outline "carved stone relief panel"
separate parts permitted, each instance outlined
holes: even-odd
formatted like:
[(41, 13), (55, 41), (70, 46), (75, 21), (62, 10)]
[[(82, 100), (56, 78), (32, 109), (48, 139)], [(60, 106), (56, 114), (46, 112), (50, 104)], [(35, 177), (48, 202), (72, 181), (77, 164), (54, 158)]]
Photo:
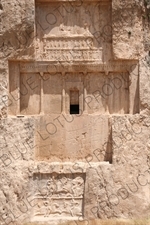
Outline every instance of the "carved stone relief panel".
[[(87, 62), (99, 62), (108, 60), (111, 56), (111, 38), (112, 34), (111, 27), (111, 6), (110, 1), (103, 2), (99, 1), (93, 2), (82, 1), (77, 3), (72, 1), (72, 2), (63, 1), (57, 2), (50, 2), (36, 1), (36, 31), (37, 35), (36, 42), (37, 58), (40, 60), (57, 61), (61, 61), (78, 62), (82, 61)], [(103, 49), (105, 49), (105, 54), (103, 53)]]
[(31, 182), (32, 195), (34, 196), (35, 206), (33, 210), (33, 219), (41, 218), (39, 219), (41, 219), (45, 217), (50, 218), (55, 218), (55, 216), (62, 218), (63, 217), (82, 217), (83, 215), (83, 204), (84, 192), (85, 178), (85, 174), (58, 174), (54, 173), (50, 174), (44, 174), (38, 173), (33, 175), (33, 179)]

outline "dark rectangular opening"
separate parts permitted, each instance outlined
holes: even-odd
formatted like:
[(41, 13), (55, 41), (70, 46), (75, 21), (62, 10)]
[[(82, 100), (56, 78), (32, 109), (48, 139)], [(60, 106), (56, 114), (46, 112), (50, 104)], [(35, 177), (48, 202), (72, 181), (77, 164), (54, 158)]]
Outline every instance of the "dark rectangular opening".
[(70, 114), (79, 114), (79, 105), (70, 105)]
[(70, 114), (79, 114), (79, 90), (75, 89), (76, 90), (70, 90)]

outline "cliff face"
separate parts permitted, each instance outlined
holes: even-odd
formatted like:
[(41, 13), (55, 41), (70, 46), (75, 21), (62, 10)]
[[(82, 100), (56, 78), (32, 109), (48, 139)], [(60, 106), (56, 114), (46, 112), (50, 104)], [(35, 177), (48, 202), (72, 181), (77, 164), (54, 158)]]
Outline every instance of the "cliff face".
[(149, 84), (150, 54), (149, 50), (150, 48), (150, 34), (149, 30), (150, 18), (150, 1), (130, 1), (130, 3), (125, 2), (123, 3), (117, 1), (113, 2), (112, 15), (112, 24), (114, 29), (113, 32), (113, 47), (114, 57), (117, 59), (139, 59), (139, 73), (140, 81), (139, 79), (140, 95), (140, 111), (145, 114), (149, 115), (149, 92), (148, 88)]
[(106, 219), (117, 218), (128, 219), (149, 218), (150, 208), (150, 96), (150, 2), (146, 0), (129, 0), (81, 1), (59, 1), (39, 0), (33, 1), (19, 0), (0, 0), (0, 7), (0, 147), (0, 203), (0, 221), (2, 225), (17, 225), (32, 222), (39, 222), (47, 224), (56, 224), (73, 220), (75, 224), (89, 223), (93, 219)]

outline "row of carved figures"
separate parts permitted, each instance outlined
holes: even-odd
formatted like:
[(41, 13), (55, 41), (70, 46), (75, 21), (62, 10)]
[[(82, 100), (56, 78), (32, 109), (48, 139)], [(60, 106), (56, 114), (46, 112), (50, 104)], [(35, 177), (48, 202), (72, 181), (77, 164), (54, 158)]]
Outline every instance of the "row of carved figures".
[(60, 40), (62, 39), (56, 40), (50, 40), (44, 39), (44, 49), (50, 48), (51, 49), (62, 49), (64, 48), (69, 49), (67, 48), (71, 49), (82, 48), (80, 49), (84, 48), (89, 49), (93, 47), (93, 42), (92, 38), (84, 38), (86, 39), (73, 40), (75, 39), (70, 40), (64, 39)]
[(102, 51), (100, 50), (66, 50), (68, 51), (60, 50), (46, 50), (43, 55), (43, 57), (49, 60), (56, 60), (60, 61), (59, 60), (63, 61), (70, 60), (99, 60), (101, 59)]
[(82, 201), (77, 201), (73, 199), (68, 201), (69, 200), (64, 199), (58, 202), (54, 201), (50, 198), (51, 199), (45, 199), (45, 200), (40, 202), (38, 199), (37, 208), (36, 206), (34, 216), (42, 216), (46, 217), (58, 215), (56, 216), (70, 216), (74, 217), (77, 216), (81, 216), (82, 214)]
[(36, 185), (37, 189), (35, 193), (35, 196), (45, 196), (49, 197), (54, 196), (59, 198), (60, 197), (81, 197), (81, 198), (83, 197), (84, 185), (84, 181), (82, 177), (77, 177), (73, 179), (68, 179), (70, 178), (63, 177), (59, 179), (56, 179), (53, 177), (47, 180), (44, 185), (40, 185), (40, 182)]

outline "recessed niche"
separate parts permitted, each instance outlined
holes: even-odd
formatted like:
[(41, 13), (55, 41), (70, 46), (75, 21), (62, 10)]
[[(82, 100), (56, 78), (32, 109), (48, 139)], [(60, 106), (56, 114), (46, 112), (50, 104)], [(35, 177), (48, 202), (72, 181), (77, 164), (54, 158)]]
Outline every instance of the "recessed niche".
[(71, 90), (70, 93), (70, 114), (79, 114), (79, 91), (77, 90)]
[(70, 108), (70, 114), (79, 114), (79, 104), (77, 105), (72, 105), (71, 103)]
[[(111, 56), (112, 30), (111, 27), (111, 1), (96, 1), (92, 2), (88, 1), (77, 1), (79, 2), (71, 1), (49, 1), (35, 0), (36, 12), (35, 21), (36, 27), (36, 37), (37, 43), (36, 56), (39, 60), (42, 59), (48, 61), (55, 61), (78, 62), (82, 61), (87, 62), (93, 62), (93, 63), (102, 61), (102, 58), (109, 59)], [(103, 49), (105, 49), (105, 53), (104, 55)]]

